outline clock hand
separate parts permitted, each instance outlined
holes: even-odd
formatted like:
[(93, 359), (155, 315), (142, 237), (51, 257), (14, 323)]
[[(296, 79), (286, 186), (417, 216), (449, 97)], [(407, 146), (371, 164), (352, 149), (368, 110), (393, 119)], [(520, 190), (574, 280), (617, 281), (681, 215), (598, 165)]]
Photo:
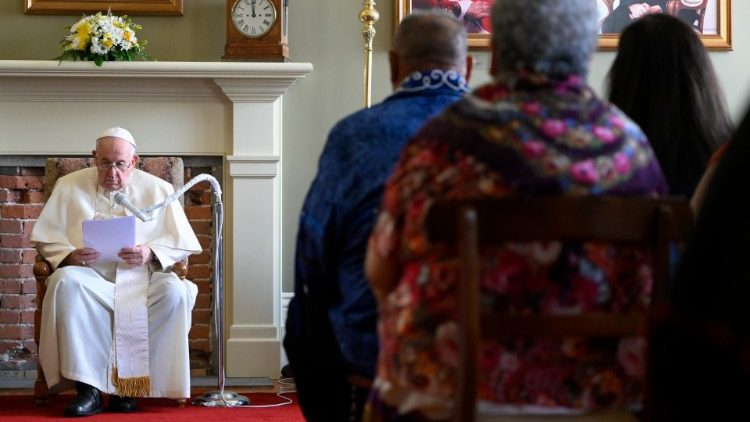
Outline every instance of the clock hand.
[(251, 1), (252, 17), (256, 17), (255, 7), (256, 5), (256, 0), (253, 0)]

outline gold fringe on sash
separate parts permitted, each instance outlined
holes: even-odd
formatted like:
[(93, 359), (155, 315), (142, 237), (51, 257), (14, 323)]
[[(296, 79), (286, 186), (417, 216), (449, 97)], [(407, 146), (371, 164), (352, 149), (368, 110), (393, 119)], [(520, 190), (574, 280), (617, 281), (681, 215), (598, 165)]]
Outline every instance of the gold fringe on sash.
[(112, 379), (118, 395), (122, 397), (147, 397), (150, 395), (151, 385), (150, 377), (147, 376), (143, 377), (123, 378), (119, 378), (116, 366), (112, 371)]

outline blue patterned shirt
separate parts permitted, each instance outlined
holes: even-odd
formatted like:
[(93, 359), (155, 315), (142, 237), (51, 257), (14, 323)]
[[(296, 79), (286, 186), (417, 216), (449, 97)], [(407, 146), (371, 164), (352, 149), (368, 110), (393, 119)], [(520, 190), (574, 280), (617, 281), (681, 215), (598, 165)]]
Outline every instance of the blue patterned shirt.
[(341, 354), (349, 370), (367, 376), (373, 376), (378, 350), (378, 340), (376, 332), (376, 304), (364, 274), (364, 258), (367, 240), (379, 207), (385, 182), (400, 154), (402, 147), (424, 122), (461, 97), (467, 90), (466, 82), (457, 72), (433, 70), (412, 73), (393, 94), (380, 103), (344, 118), (331, 130), (319, 161), (318, 172), (308, 192), (300, 217), (295, 263), (295, 296), (290, 305), (286, 336), (304, 336), (305, 319), (327, 314)]

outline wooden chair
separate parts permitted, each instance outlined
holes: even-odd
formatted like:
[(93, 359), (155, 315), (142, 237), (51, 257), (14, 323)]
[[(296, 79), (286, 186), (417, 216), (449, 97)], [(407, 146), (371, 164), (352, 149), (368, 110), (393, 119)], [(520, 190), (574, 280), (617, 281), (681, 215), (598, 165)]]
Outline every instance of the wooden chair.
[[(488, 200), (439, 202), (432, 207), (428, 216), (427, 227), (431, 242), (457, 243), (460, 251), (461, 275), (459, 290), (460, 357), (455, 421), (470, 422), (476, 419), (477, 367), (480, 337), (509, 338), (514, 337), (555, 336), (602, 337), (647, 336), (649, 329), (667, 310), (667, 292), (670, 275), (670, 242), (684, 242), (692, 223), (692, 214), (687, 202), (682, 200), (609, 197), (542, 196), (533, 198), (525, 197), (510, 197)], [(479, 254), (481, 246), (498, 246), (507, 241), (520, 242), (545, 240), (588, 240), (649, 245), (652, 251), (654, 285), (649, 313), (556, 315), (539, 315), (523, 316), (480, 310), (480, 267)], [(647, 418), (650, 405), (647, 379), (644, 412)], [(611, 415), (602, 420), (614, 420)], [(592, 420), (589, 414), (584, 420)]]
[[(138, 163), (138, 169), (153, 174), (172, 184), (176, 191), (184, 185), (184, 171), (182, 159), (178, 157), (141, 157)], [(94, 162), (93, 158), (47, 158), (45, 172), (45, 184), (44, 188), (45, 198), (49, 197), (58, 179), (67, 174), (85, 168), (93, 166)], [(33, 270), (37, 284), (37, 306), (34, 316), (34, 340), (38, 347), (39, 343), (41, 326), (42, 307), (46, 290), (47, 277), (51, 274), (51, 265), (38, 253)], [(49, 395), (48, 387), (41, 366), (37, 363), (37, 377), (34, 387), (34, 395), (37, 405), (45, 405)], [(184, 280), (187, 273), (187, 262), (179, 262), (173, 266), (173, 270), (180, 279)], [(180, 399), (176, 401), (180, 407), (185, 405), (187, 399)]]

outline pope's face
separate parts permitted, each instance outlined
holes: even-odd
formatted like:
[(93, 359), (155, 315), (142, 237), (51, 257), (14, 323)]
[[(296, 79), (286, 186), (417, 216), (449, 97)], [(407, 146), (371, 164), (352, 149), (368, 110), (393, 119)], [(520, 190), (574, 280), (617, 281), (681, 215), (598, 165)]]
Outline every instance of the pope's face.
[(100, 187), (107, 191), (111, 191), (120, 190), (128, 184), (132, 173), (138, 160), (137, 156), (132, 145), (122, 139), (113, 137), (107, 137), (97, 140), (97, 149), (92, 152), (94, 156), (97, 168), (98, 176), (98, 183)]

